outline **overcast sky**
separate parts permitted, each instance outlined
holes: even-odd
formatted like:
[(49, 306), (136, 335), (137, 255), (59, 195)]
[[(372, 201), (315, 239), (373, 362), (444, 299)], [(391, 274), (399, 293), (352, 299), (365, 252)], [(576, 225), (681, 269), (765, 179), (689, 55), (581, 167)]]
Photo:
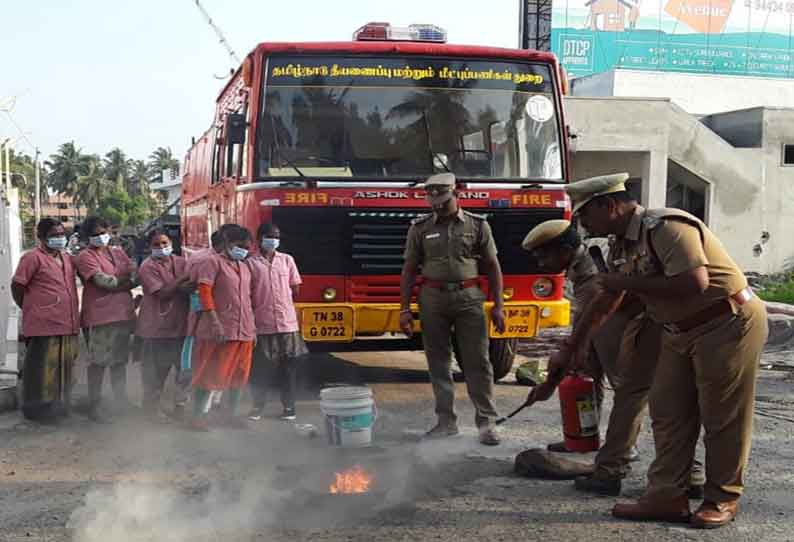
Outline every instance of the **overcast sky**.
[[(0, 0), (0, 103), (11, 96), (18, 96), (12, 115), (46, 159), (63, 142), (73, 140), (86, 152), (103, 154), (117, 145), (134, 158), (145, 159), (156, 146), (170, 146), (181, 161), (192, 136), (199, 136), (210, 124), (216, 95), (225, 83), (214, 76), (227, 74), (232, 62), (192, 0)], [(519, 0), (294, 0), (201, 0), (240, 58), (262, 41), (329, 41), (350, 39), (353, 31), (367, 21), (388, 21), (397, 26), (427, 22), (447, 28), (450, 43), (517, 47)], [(0, 138), (20, 135), (5, 114), (0, 112)], [(33, 153), (24, 140), (18, 144), (26, 152)]]

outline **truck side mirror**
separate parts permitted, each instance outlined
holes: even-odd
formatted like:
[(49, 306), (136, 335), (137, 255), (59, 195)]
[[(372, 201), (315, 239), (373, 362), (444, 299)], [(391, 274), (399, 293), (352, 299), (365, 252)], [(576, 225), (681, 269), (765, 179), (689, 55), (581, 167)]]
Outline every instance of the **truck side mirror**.
[(226, 136), (226, 143), (228, 147), (238, 144), (245, 144), (247, 123), (244, 113), (228, 113), (226, 116), (225, 127), (224, 132)]

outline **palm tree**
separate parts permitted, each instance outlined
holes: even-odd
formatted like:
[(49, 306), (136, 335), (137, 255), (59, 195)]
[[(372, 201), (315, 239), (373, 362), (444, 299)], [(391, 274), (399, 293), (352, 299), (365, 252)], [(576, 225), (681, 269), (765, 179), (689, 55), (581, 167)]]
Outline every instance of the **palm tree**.
[(176, 174), (179, 172), (179, 160), (174, 159), (171, 148), (159, 147), (154, 151), (152, 152), (149, 158), (149, 165), (151, 176), (161, 175), (164, 170), (169, 170)]
[(59, 148), (57, 153), (50, 156), (50, 160), (44, 163), (49, 171), (47, 181), (49, 185), (54, 191), (70, 196), (74, 195), (77, 188), (77, 178), (88, 173), (89, 163), (89, 157), (81, 152), (72, 141), (62, 144)]
[(87, 172), (79, 177), (76, 182), (77, 189), (75, 190), (74, 195), (78, 207), (81, 205), (89, 209), (90, 213), (98, 208), (107, 187), (107, 181), (104, 175), (102, 162), (99, 156), (95, 155), (89, 155), (87, 162)]
[[(10, 159), (12, 186), (19, 189), (22, 196), (28, 203), (32, 203), (35, 198), (35, 167), (34, 160), (28, 155), (20, 153), (16, 153), (12, 152)], [(41, 192), (46, 193), (46, 172), (42, 172), (41, 187)]]
[(129, 164), (125, 154), (120, 148), (115, 148), (106, 154), (103, 162), (104, 170), (104, 175), (109, 182), (116, 183), (117, 187), (129, 190), (127, 182), (129, 178)]
[(128, 191), (131, 196), (148, 194), (149, 186), (150, 170), (146, 163), (142, 160), (128, 160), (128, 168), (129, 174), (128, 181), (129, 187)]

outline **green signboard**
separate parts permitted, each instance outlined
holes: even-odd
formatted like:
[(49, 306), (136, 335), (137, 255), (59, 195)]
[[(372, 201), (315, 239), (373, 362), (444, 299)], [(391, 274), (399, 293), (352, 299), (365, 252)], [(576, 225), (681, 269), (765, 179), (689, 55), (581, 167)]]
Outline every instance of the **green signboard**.
[(552, 49), (572, 76), (581, 76), (616, 68), (715, 74), (725, 74), (788, 78), (794, 78), (794, 0), (568, 0), (558, 0), (553, 9), (552, 20)]

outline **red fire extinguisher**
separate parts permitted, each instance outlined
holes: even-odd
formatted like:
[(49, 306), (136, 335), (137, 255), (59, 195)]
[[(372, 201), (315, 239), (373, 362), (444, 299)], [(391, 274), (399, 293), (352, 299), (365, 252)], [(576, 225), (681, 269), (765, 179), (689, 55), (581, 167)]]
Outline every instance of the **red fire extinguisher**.
[(565, 447), (571, 451), (580, 452), (588, 452), (598, 450), (600, 444), (599, 427), (599, 416), (596, 399), (594, 381), (591, 377), (576, 375), (569, 375), (563, 379), (559, 386), (558, 391), (560, 402)]

